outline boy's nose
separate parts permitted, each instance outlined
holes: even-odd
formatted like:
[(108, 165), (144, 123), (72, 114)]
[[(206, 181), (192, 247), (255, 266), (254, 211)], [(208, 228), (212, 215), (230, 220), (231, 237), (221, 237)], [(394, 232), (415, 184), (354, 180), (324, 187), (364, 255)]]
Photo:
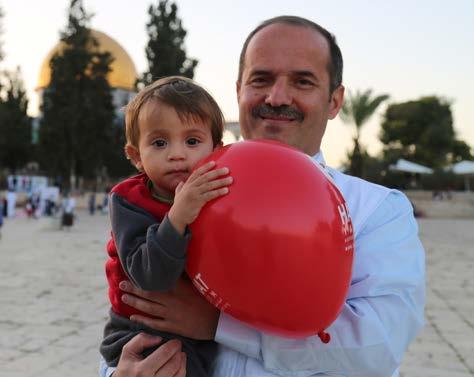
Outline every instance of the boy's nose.
[(168, 160), (183, 160), (185, 157), (184, 149), (178, 146), (172, 146), (169, 150), (168, 156)]

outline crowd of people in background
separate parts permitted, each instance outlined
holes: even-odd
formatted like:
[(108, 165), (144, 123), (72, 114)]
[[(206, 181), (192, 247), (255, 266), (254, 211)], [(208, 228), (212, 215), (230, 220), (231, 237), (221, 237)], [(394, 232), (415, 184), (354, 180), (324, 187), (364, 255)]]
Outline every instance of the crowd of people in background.
[[(1, 229), (5, 222), (18, 216), (25, 216), (29, 219), (38, 219), (44, 217), (49, 217), (59, 222), (59, 229), (70, 229), (74, 224), (76, 213), (77, 199), (85, 195), (84, 192), (64, 190), (57, 186), (48, 186), (37, 179), (39, 177), (29, 177), (24, 176), (12, 178), (10, 176), (6, 182), (6, 191), (0, 191), (0, 239), (1, 237)], [(89, 193), (86, 204), (90, 215), (94, 215), (97, 211), (102, 214), (108, 214), (108, 194), (109, 188), (106, 188), (102, 199), (95, 189)]]

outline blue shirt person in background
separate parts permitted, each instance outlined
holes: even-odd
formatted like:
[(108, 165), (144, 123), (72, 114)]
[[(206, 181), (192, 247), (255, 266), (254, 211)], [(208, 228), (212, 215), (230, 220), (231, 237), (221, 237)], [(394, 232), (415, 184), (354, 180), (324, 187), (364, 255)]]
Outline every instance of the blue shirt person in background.
[(1, 196), (0, 198), (0, 240), (1, 238), (1, 230), (3, 225), (4, 209), (4, 200)]
[[(320, 147), (328, 120), (336, 117), (343, 103), (344, 89), (342, 82), (342, 55), (333, 35), (319, 25), (301, 17), (281, 16), (265, 21), (250, 33), (242, 49), (236, 86), (239, 106), (241, 132), (245, 139), (274, 139), (292, 145), (310, 156), (330, 174), (346, 199), (352, 218), (355, 234), (355, 257), (350, 289), (344, 306), (339, 316), (327, 330), (331, 336), (330, 344), (323, 344), (317, 336), (300, 339), (289, 339), (263, 333), (216, 310), (194, 291), (188, 282), (182, 281), (174, 292), (165, 294), (144, 292), (130, 286), (123, 288), (131, 294), (124, 295), (125, 302), (156, 318), (137, 316), (132, 319), (158, 329), (197, 339), (215, 339), (221, 346), (214, 368), (214, 377), (330, 376), (396, 377), (404, 352), (424, 324), (425, 283), (424, 251), (420, 241), (412, 207), (404, 194), (338, 172), (326, 166)], [(138, 357), (144, 345), (154, 340), (139, 336), (130, 341), (115, 371), (102, 364), (100, 376), (131, 377), (146, 375), (159, 377), (184, 376), (178, 345), (159, 348), (146, 358)]]

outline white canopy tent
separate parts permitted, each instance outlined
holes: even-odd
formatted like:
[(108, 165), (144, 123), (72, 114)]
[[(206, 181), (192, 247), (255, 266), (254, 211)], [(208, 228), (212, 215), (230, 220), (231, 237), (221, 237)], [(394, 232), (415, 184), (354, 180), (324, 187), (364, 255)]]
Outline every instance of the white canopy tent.
[(469, 175), (473, 174), (474, 176), (474, 161), (469, 161), (465, 160), (454, 164), (450, 166), (449, 170), (456, 174), (463, 175)]
[(431, 174), (433, 173), (433, 169), (427, 167), (419, 164), (402, 159), (399, 159), (395, 165), (390, 165), (389, 168), (390, 170), (410, 173), (417, 174)]
[(451, 171), (455, 174), (464, 176), (464, 183), (465, 189), (466, 191), (470, 191), (470, 177), (474, 175), (474, 161), (463, 160), (450, 166), (447, 170)]

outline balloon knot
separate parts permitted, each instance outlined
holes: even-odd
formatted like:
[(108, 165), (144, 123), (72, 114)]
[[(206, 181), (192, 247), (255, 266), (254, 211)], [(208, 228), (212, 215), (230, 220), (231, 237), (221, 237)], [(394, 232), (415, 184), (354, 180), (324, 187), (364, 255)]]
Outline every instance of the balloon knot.
[(326, 344), (329, 343), (331, 338), (329, 333), (327, 333), (323, 331), (322, 331), (318, 333), (318, 335), (321, 341)]

